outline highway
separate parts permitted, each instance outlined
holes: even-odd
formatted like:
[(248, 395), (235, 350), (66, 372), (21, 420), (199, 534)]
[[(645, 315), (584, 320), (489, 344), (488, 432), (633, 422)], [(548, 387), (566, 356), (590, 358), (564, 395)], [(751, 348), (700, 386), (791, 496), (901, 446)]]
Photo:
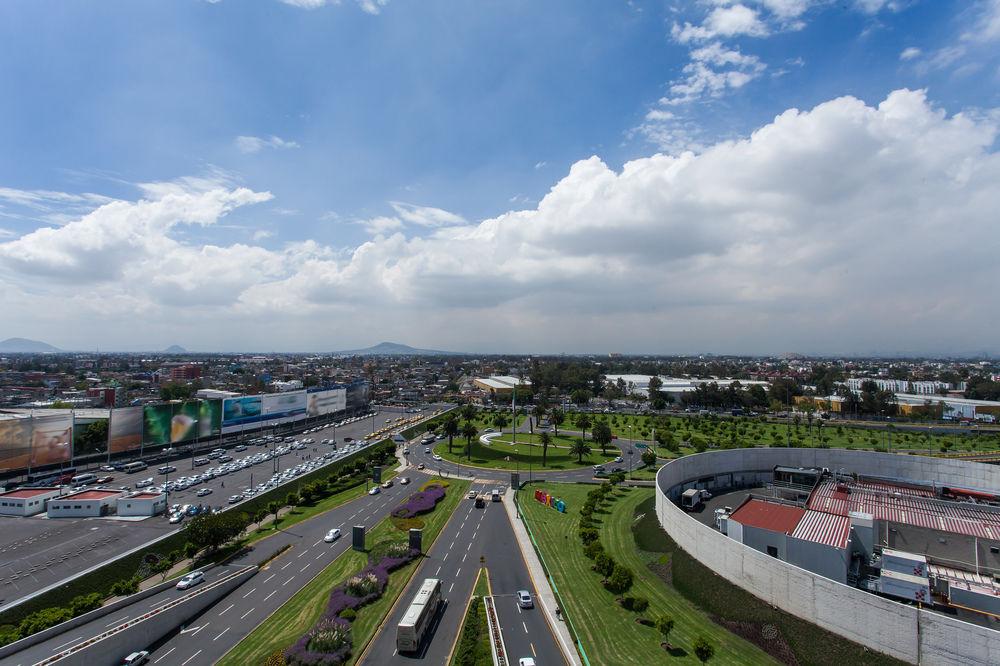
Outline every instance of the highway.
[[(44, 514), (30, 517), (0, 516), (0, 527), (6, 538), (0, 546), (0, 611), (21, 599), (60, 583), (82, 571), (102, 565), (119, 554), (135, 549), (184, 526), (169, 524), (166, 516), (124, 520), (116, 517), (48, 519)], [(338, 448), (343, 449), (345, 438), (364, 443), (364, 435), (372, 432), (373, 419), (367, 418), (339, 427), (329, 425), (318, 432), (294, 436), (298, 440), (309, 436), (317, 442), (287, 454), (169, 494), (170, 504), (199, 504), (228, 507), (228, 498), (270, 478), (275, 469), (284, 470), (328, 452), (332, 447), (318, 443), (324, 438), (336, 438)], [(114, 477), (106, 486), (114, 488), (125, 486), (134, 487), (138, 481), (151, 477), (157, 483), (184, 475), (192, 476), (220, 464), (216, 459), (205, 467), (194, 467), (192, 456), (165, 462), (159, 459), (146, 470), (132, 474), (92, 471)], [(382, 409), (374, 418), (376, 429), (383, 427), (386, 422), (400, 416), (415, 416), (396, 410)], [(235, 452), (236, 443), (231, 443), (226, 452), (237, 460), (267, 450), (267, 446), (249, 446), (242, 452)], [(166, 463), (179, 468), (168, 475), (157, 474), (157, 468)], [(211, 494), (199, 498), (196, 493), (203, 488), (211, 489)], [(247, 439), (259, 437), (260, 433), (255, 433)]]
[[(535, 597), (535, 591), (520, 553), (506, 513), (500, 503), (488, 502), (485, 508), (475, 508), (473, 500), (467, 498), (458, 508), (422, 562), (363, 659), (365, 665), (404, 664), (418, 661), (429, 664), (445, 664), (455, 642), (465, 614), (466, 604), (472, 593), (482, 557), (488, 569), (505, 640), (511, 659), (534, 655), (539, 664), (563, 664), (564, 660), (541, 612), (530, 609), (521, 611), (514, 597), (516, 590), (529, 590)], [(442, 584), (442, 597), (447, 601), (418, 651), (414, 653), (399, 653), (396, 649), (396, 627), (425, 578), (439, 578)], [(491, 483), (474, 483), (471, 489), (486, 493), (496, 485)]]

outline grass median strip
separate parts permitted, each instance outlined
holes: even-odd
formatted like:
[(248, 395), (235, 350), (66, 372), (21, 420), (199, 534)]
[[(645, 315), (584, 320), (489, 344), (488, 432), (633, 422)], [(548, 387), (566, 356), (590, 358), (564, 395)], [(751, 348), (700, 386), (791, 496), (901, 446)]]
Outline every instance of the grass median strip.
[[(648, 611), (640, 614), (624, 609), (602, 584), (600, 575), (592, 570), (593, 561), (585, 557), (578, 533), (580, 510), (594, 485), (572, 484), (545, 484), (530, 487), (519, 495), (521, 510), (541, 550), (547, 566), (562, 596), (565, 608), (577, 631), (591, 663), (604, 665), (658, 663), (671, 659), (670, 654), (694, 659), (693, 643), (702, 634), (715, 648), (714, 664), (772, 664), (776, 662), (755, 646), (718, 626), (701, 610), (654, 575), (640, 558), (631, 530), (635, 507), (652, 495), (652, 488), (615, 489), (613, 500), (595, 512), (600, 540), (610, 557), (634, 572), (634, 583), (626, 595), (648, 599)], [(672, 654), (659, 647), (662, 639), (656, 629), (637, 623), (637, 617), (654, 618), (661, 614), (668, 614), (677, 622), (669, 640), (674, 647)], [(563, 514), (533, 499), (534, 488), (543, 489), (566, 502), (567, 512)]]
[[(317, 622), (326, 607), (330, 591), (368, 564), (368, 553), (348, 550), (324, 569), (221, 659), (220, 666), (241, 666), (245, 664), (263, 664), (270, 655), (282, 652), (293, 644)], [(391, 573), (388, 584), (382, 596), (374, 602), (361, 608), (352, 624), (354, 651), (350, 663), (354, 661), (371, 638), (409, 579), (420, 560), (416, 560)], [(432, 512), (422, 515), (424, 550), (428, 550), (462, 498), (468, 485), (467, 481), (450, 481), (447, 493)], [(407, 533), (398, 530), (389, 517), (378, 522), (367, 534), (366, 542), (370, 547), (388, 539), (398, 540)]]
[(489, 594), (487, 575), (485, 569), (481, 569), (479, 573), (459, 636), (460, 636), (449, 666), (492, 666), (492, 655), (482, 598)]

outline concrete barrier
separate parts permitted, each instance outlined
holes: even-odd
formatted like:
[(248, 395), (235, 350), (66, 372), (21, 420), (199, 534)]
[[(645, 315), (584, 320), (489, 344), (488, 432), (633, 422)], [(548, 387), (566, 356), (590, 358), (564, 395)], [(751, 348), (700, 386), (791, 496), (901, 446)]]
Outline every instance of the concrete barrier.
[(916, 456), (833, 449), (768, 448), (726, 450), (687, 456), (664, 465), (657, 474), (656, 511), (661, 526), (682, 549), (718, 574), (766, 602), (843, 637), (877, 651), (915, 664), (1000, 664), (1000, 632), (917, 607), (900, 603), (831, 580), (756, 551), (702, 524), (673, 503), (686, 487), (710, 487), (734, 480), (748, 483), (766, 478), (776, 465), (842, 469), (868, 475), (910, 479), (982, 490), (1000, 488), (1000, 468), (981, 464)]
[(185, 596), (151, 610), (139, 617), (68, 647), (61, 652), (39, 662), (34, 666), (40, 666), (57, 663), (61, 666), (90, 666), (101, 663), (120, 663), (128, 654), (143, 649), (156, 642), (200, 613), (257, 573), (257, 566), (249, 566), (204, 586)]

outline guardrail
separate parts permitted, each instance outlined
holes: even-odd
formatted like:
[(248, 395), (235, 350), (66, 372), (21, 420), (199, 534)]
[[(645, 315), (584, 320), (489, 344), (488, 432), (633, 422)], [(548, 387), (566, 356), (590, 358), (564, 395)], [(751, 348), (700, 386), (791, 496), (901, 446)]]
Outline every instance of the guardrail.
[(487, 618), (488, 630), (490, 640), (491, 650), (494, 666), (508, 666), (507, 653), (500, 626), (495, 609), (492, 596), (485, 596), (483, 599)]
[(558, 601), (562, 616), (567, 622), (575, 644), (585, 666), (591, 666), (581, 640), (570, 615), (567, 611), (567, 607), (550, 572), (550, 568), (546, 562), (535, 537), (519, 505), (519, 491), (513, 493), (517, 512), (522, 518), (521, 522), (527, 532), (537, 556), (541, 564), (546, 577)]
[(159, 606), (135, 618), (126, 621), (89, 639), (88, 638), (34, 664), (34, 666), (43, 666), (54, 663), (96, 643), (135, 626), (142, 622), (151, 619), (199, 596), (207, 593), (250, 571), (255, 570), (256, 566), (252, 565), (227, 575), (190, 593)]

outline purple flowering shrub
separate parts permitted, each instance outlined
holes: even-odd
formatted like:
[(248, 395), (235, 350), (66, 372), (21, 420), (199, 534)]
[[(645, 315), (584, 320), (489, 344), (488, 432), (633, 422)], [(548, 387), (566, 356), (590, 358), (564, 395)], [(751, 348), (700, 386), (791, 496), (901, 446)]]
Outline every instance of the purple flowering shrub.
[(424, 490), (411, 494), (407, 501), (396, 508), (390, 514), (396, 518), (412, 518), (418, 515), (432, 511), (436, 505), (445, 495), (445, 488), (439, 485), (429, 485)]

